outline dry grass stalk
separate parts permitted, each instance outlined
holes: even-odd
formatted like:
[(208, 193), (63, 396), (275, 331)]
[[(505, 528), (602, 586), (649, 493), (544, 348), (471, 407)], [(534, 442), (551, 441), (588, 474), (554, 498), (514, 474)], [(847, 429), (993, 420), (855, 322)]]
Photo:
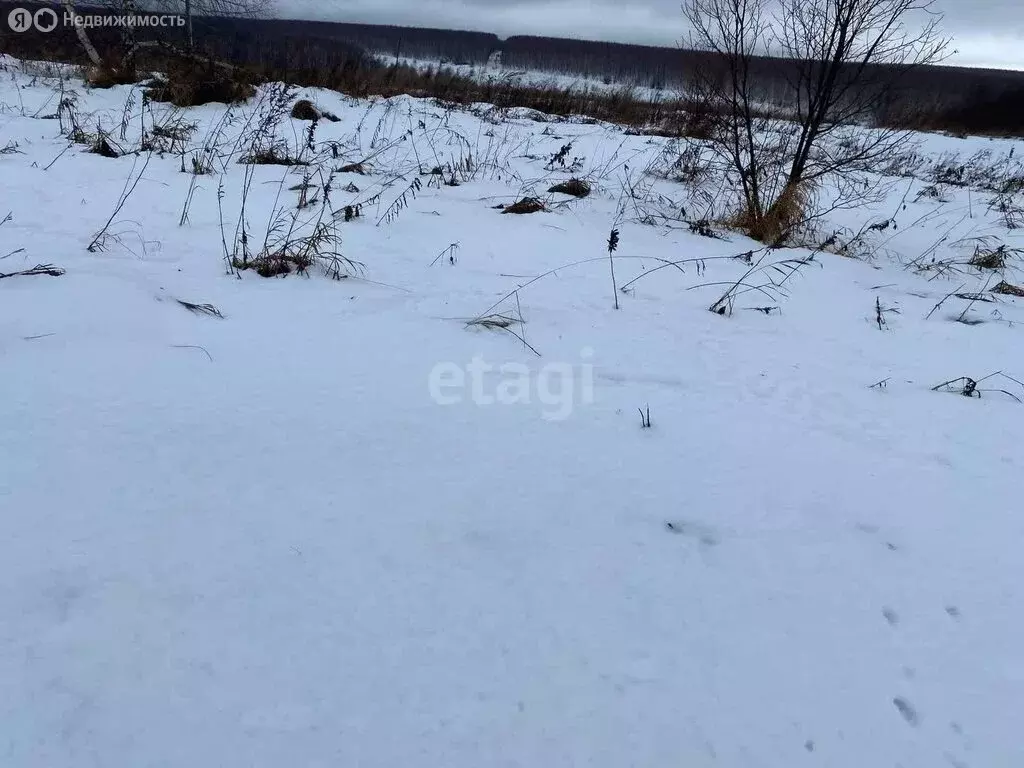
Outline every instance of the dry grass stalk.
[(208, 303), (198, 304), (185, 301), (180, 299), (176, 299), (177, 303), (194, 314), (211, 316), (223, 319), (222, 313), (214, 306)]
[(1022, 402), (1018, 396), (1004, 389), (998, 388), (979, 388), (979, 384), (987, 380), (998, 377), (1014, 383), (1024, 388), (1024, 383), (1000, 371), (996, 371), (976, 380), (967, 376), (960, 377), (944, 382), (932, 387), (932, 391), (940, 391), (955, 392), (963, 396), (971, 398), (976, 397), (980, 399), (982, 392), (994, 392), (1007, 395), (1018, 403)]
[(517, 324), (521, 323), (520, 319), (507, 315), (496, 313), (472, 319), (466, 322), (467, 326), (477, 326), (492, 329), (507, 329)]
[(0, 279), (18, 276), (33, 276), (38, 275), (57, 276), (61, 276), (65, 274), (65, 269), (50, 264), (40, 264), (29, 269), (17, 271), (9, 273), (0, 273)]

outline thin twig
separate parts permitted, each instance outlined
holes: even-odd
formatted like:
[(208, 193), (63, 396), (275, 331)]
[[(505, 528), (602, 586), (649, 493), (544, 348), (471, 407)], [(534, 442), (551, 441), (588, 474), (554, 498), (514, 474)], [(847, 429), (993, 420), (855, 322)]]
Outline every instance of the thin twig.
[(170, 345), (175, 348), (196, 349), (200, 350), (205, 353), (211, 363), (213, 359), (209, 352), (204, 347), (197, 345)]

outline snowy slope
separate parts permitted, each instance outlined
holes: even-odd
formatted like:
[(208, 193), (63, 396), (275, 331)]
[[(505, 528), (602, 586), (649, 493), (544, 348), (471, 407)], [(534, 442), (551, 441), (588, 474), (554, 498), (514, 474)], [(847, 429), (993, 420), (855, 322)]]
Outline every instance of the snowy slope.
[(530, 87), (570, 90), (581, 93), (610, 94), (627, 90), (634, 98), (652, 101), (668, 101), (685, 97), (685, 93), (679, 89), (671, 86), (661, 89), (649, 88), (650, 79), (643, 83), (606, 80), (602, 77), (577, 75), (534, 69), (519, 69), (503, 65), (500, 57), (494, 55), (485, 65), (463, 64), (394, 56), (385, 51), (370, 52), (379, 63), (386, 65), (399, 64), (412, 67), (420, 71), (430, 70), (448, 72), (483, 83), (512, 84)]
[[(1022, 404), (996, 391), (975, 399), (930, 389), (946, 380), (1001, 371), (1021, 379), (1021, 299), (996, 296), (969, 309), (977, 324), (955, 322), (967, 303), (947, 293), (982, 289), (991, 276), (969, 271), (947, 280), (904, 267), (947, 232), (938, 254), (953, 253), (957, 238), (994, 234), (1020, 246), (976, 190), (948, 188), (949, 202), (913, 201), (922, 182), (904, 180), (880, 209), (836, 214), (847, 228), (896, 213), (900, 229), (872, 235), (873, 260), (821, 253), (787, 283), (789, 297), (741, 296), (730, 317), (706, 309), (748, 266), (735, 256), (758, 247), (738, 234), (711, 240), (674, 226), (641, 225), (633, 202), (620, 213), (624, 175), (647, 167), (665, 148), (665, 139), (624, 135), (620, 129), (451, 112), (426, 101), (356, 102), (328, 92), (307, 93), (342, 120), (317, 127), (317, 151), (339, 144), (337, 165), (371, 157), (366, 174), (339, 174), (330, 201), (335, 210), (380, 193), (357, 220), (339, 223), (344, 254), (364, 267), (350, 278), (228, 276), (222, 255), (218, 184), (230, 241), (239, 212), (245, 165), (199, 178), (184, 226), (178, 226), (191, 179), (174, 154), (152, 157), (100, 251), (86, 249), (146, 156), (98, 157), (60, 136), (54, 82), (8, 59), (0, 83), (0, 145), (18, 144), (0, 159), (0, 243), (0, 275), (51, 262), (67, 274), (0, 278), (0, 764), (14, 768), (177, 766), (628, 766), (999, 768), (1023, 765), (1024, 640), (1020, 501)], [(138, 143), (139, 124), (168, 117), (163, 104), (141, 113), (129, 87), (93, 92), (72, 81), (87, 126), (102, 122), (125, 147)], [(276, 204), (293, 208), (303, 169), (258, 166), (245, 213), (259, 240)], [(422, 168), (458, 161), (468, 144), (481, 170), (457, 187), (424, 185), (394, 220), (376, 223)], [(595, 193), (579, 202), (545, 191), (568, 171), (543, 166), (568, 141)], [(1008, 151), (1014, 142), (925, 137), (922, 153)], [(187, 110), (196, 149), (225, 115), (223, 105)], [(488, 311), (523, 317), (526, 345), (507, 331), (465, 324)], [(492, 208), (533, 192), (553, 202), (551, 211), (515, 217)], [(613, 306), (605, 242), (613, 225), (621, 231), (615, 266), (619, 287), (644, 273)], [(286, 118), (277, 133), (297, 147), (308, 124)], [(174, 300), (214, 304), (224, 318), (191, 313)], [(996, 377), (978, 385), (1024, 395), (1017, 383)], [(698, 259), (680, 271), (659, 260)], [(132, 98), (124, 141), (117, 126)], [(228, 130), (238, 132), (255, 99)], [(680, 186), (659, 180), (658, 195)]]

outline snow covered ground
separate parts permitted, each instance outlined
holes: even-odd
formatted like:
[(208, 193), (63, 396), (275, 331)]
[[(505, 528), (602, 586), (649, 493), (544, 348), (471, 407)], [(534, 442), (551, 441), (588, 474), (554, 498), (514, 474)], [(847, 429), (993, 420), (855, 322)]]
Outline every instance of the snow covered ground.
[[(0, 258), (0, 275), (50, 263), (66, 273), (0, 278), (0, 765), (21, 768), (175, 766), (580, 766), (1008, 768), (1024, 764), (1024, 595), (1020, 485), (1024, 388), (1001, 376), (979, 382), (980, 398), (931, 389), (958, 376), (1023, 375), (1021, 299), (986, 292), (975, 302), (956, 297), (1020, 278), (961, 267), (951, 276), (907, 268), (918, 257), (965, 260), (975, 236), (1024, 245), (981, 189), (949, 186), (916, 200), (928, 182), (902, 178), (879, 207), (837, 213), (822, 233), (892, 218), (897, 226), (867, 233), (855, 259), (822, 251), (784, 283), (788, 295), (744, 292), (724, 317), (707, 308), (764, 253), (738, 234), (702, 238), (677, 217), (685, 186), (654, 172), (681, 147), (600, 124), (539, 123), (507, 113), (451, 111), (423, 100), (354, 101), (329, 92), (304, 92), (341, 119), (317, 125), (313, 149), (302, 150), (309, 124), (285, 117), (275, 134), (320, 166), (239, 165), (247, 121), (267, 100), (174, 112), (127, 87), (91, 91), (70, 80), (82, 131), (106, 130), (121, 151), (176, 117), (197, 124), (184, 152), (104, 158), (60, 135), (70, 118), (55, 80), (7, 58), (0, 80), (0, 200)], [(247, 247), (257, 252), (275, 212), (308, 228), (323, 206), (296, 209), (303, 179), (361, 160), (365, 173), (335, 174), (329, 199), (344, 255), (363, 267), (336, 281), (321, 272), (270, 279), (226, 270), (248, 174)], [(921, 158), (989, 149), (1011, 165), (1024, 150), (1020, 142), (926, 136)], [(580, 201), (546, 189), (573, 174), (591, 181), (594, 193)], [(535, 193), (550, 210), (510, 216), (493, 207)], [(212, 146), (216, 173), (195, 177), (180, 168)], [(606, 241), (617, 227), (616, 278), (620, 308), (614, 309)], [(88, 250), (127, 187), (132, 192), (93, 251)], [(813, 255), (800, 249), (767, 254), (767, 263)], [(223, 317), (190, 311), (177, 301), (213, 305)], [(487, 316), (509, 328), (466, 323)], [(550, 161), (569, 142), (564, 166)]]
[(649, 87), (650, 77), (645, 83), (635, 82), (626, 83), (594, 76), (585, 76), (535, 69), (522, 69), (504, 65), (500, 56), (493, 56), (483, 65), (451, 62), (443, 62), (407, 57), (398, 57), (383, 51), (376, 51), (371, 53), (380, 64), (389, 65), (397, 63), (415, 68), (420, 71), (431, 70), (445, 71), (483, 83), (512, 84), (542, 88), (553, 88), (563, 90), (571, 90), (582, 93), (610, 94), (627, 90), (636, 98), (654, 101), (669, 101), (685, 97), (685, 92), (670, 85), (660, 89)]

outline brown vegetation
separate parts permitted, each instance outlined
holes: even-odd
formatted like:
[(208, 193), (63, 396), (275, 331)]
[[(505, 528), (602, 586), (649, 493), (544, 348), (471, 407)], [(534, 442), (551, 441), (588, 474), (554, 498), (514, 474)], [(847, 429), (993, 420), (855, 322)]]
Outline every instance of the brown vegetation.
[(538, 198), (527, 197), (505, 207), (501, 210), (503, 214), (530, 214), (546, 210), (545, 206)]
[(583, 198), (588, 196), (591, 192), (591, 187), (589, 183), (583, 180), (573, 178), (566, 181), (556, 184), (549, 188), (549, 193), (559, 193), (569, 195), (578, 198)]
[(221, 103), (230, 104), (244, 101), (255, 93), (254, 83), (259, 79), (243, 67), (228, 66), (210, 57), (185, 56), (168, 54), (162, 57), (165, 66), (161, 68), (165, 76), (152, 80), (147, 89), (147, 97), (154, 102), (168, 102), (180, 107), (196, 106), (209, 103)]

